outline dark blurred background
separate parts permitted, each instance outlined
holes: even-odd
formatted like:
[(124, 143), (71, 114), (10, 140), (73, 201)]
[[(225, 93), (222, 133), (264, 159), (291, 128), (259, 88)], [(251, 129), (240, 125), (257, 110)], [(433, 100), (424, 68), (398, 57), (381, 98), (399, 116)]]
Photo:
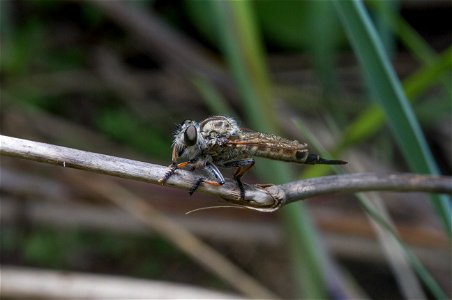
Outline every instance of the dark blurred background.
[[(1, 40), (0, 49), (1, 134), (164, 165), (170, 164), (172, 136), (175, 125), (185, 119), (201, 120), (215, 114), (234, 116), (242, 126), (252, 128), (263, 123), (280, 135), (311, 143), (306, 136), (311, 134), (336, 157), (350, 162), (345, 172), (367, 171), (408, 172), (409, 168), (384, 122), (376, 123), (365, 115), (373, 103), (359, 67), (331, 1), (249, 1), (235, 12), (242, 22), (234, 23), (220, 9), (228, 9), (211, 1), (4, 1), (0, 3)], [(239, 209), (214, 209), (185, 214), (195, 208), (225, 204), (219, 199), (199, 192), (190, 198), (187, 191), (104, 176), (26, 161), (1, 157), (1, 265), (125, 276), (193, 285), (235, 294), (238, 290), (201, 266), (162, 235), (143, 226), (138, 219), (72, 179), (78, 176), (110, 181), (125, 187), (172, 220), (195, 234), (275, 294), (285, 298), (299, 297), (307, 287), (300, 287), (295, 256), (303, 257), (306, 249), (294, 252), (289, 249), (292, 232), (282, 225), (287, 215), (267, 214)], [(370, 1), (365, 4), (380, 34), (394, 68), (404, 86), (437, 164), (443, 174), (451, 174), (451, 59), (451, 1)], [(372, 222), (352, 195), (334, 195), (307, 200), (306, 210), (320, 245), (326, 249), (325, 257), (332, 258), (334, 268), (357, 295), (376, 299), (405, 298), (400, 277), (386, 257), (394, 250), (385, 250)], [(451, 270), (450, 243), (427, 196), (417, 193), (368, 195), (383, 202), (402, 239), (424, 264), (440, 287), (450, 294)], [(254, 58), (261, 59), (263, 69), (251, 69), (250, 73), (257, 78), (257, 90), (271, 90), (269, 98), (253, 101), (240, 69), (247, 60), (252, 67)], [(260, 167), (243, 178), (245, 182), (281, 182), (284, 177), (272, 178), (273, 168)], [(285, 166), (291, 179), (317, 175), (315, 167)], [(234, 28), (237, 32), (251, 30), (255, 39), (237, 40), (227, 34), (227, 28)], [(241, 59), (233, 56), (235, 46), (250, 49)], [(428, 59), (422, 60), (418, 53), (427, 53)]]

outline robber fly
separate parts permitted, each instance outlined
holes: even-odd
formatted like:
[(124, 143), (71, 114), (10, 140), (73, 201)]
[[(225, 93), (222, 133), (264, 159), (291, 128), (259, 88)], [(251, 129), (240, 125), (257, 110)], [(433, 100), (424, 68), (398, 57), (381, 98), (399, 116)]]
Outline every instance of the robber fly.
[[(346, 164), (347, 162), (340, 160), (331, 160), (323, 159), (319, 155), (308, 153), (307, 144), (294, 140), (289, 140), (275, 135), (262, 133), (244, 128), (240, 128), (235, 120), (229, 117), (221, 116), (212, 116), (200, 122), (186, 120), (177, 126), (174, 137), (172, 156), (172, 163), (168, 172), (159, 181), (163, 184), (174, 174), (176, 170), (188, 167), (190, 170), (203, 169), (208, 173), (210, 178), (200, 178), (189, 191), (192, 195), (202, 183), (218, 186), (224, 185), (225, 179), (217, 167), (237, 168), (233, 176), (240, 190), (240, 197), (244, 200), (245, 192), (240, 178), (255, 165), (254, 156), (262, 157), (276, 160), (306, 164)], [(188, 161), (177, 163), (178, 157), (186, 157)]]

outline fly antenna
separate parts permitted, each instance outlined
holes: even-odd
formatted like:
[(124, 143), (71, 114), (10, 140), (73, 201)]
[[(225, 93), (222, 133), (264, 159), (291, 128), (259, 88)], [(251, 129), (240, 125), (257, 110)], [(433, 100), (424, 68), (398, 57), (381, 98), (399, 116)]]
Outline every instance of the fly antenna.
[(189, 211), (185, 213), (186, 215), (203, 210), (213, 209), (224, 208), (237, 208), (242, 209), (246, 208), (241, 206), (235, 205), (220, 205), (218, 206), (214, 206), (202, 207), (195, 209)]

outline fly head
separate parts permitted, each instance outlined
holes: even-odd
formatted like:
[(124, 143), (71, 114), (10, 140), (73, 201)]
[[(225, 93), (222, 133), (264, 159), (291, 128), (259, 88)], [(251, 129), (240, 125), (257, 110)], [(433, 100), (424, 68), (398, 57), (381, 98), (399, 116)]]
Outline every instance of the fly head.
[(188, 156), (189, 159), (191, 159), (198, 155), (203, 147), (204, 140), (200, 133), (199, 124), (195, 121), (189, 120), (185, 120), (177, 126), (176, 130), (174, 134), (174, 145), (176, 146), (177, 152), (178, 157), (184, 156)]

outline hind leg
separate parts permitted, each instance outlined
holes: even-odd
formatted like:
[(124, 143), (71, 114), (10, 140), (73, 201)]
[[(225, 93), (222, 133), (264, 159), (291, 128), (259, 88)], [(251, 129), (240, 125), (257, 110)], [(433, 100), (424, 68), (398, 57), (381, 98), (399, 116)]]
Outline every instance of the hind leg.
[(241, 181), (241, 177), (253, 167), (255, 163), (254, 159), (243, 159), (245, 160), (232, 161), (224, 164), (224, 167), (237, 167), (237, 168), (233, 176), (235, 180), (236, 181), (240, 191), (240, 199), (244, 200), (245, 196), (245, 191), (243, 185)]

